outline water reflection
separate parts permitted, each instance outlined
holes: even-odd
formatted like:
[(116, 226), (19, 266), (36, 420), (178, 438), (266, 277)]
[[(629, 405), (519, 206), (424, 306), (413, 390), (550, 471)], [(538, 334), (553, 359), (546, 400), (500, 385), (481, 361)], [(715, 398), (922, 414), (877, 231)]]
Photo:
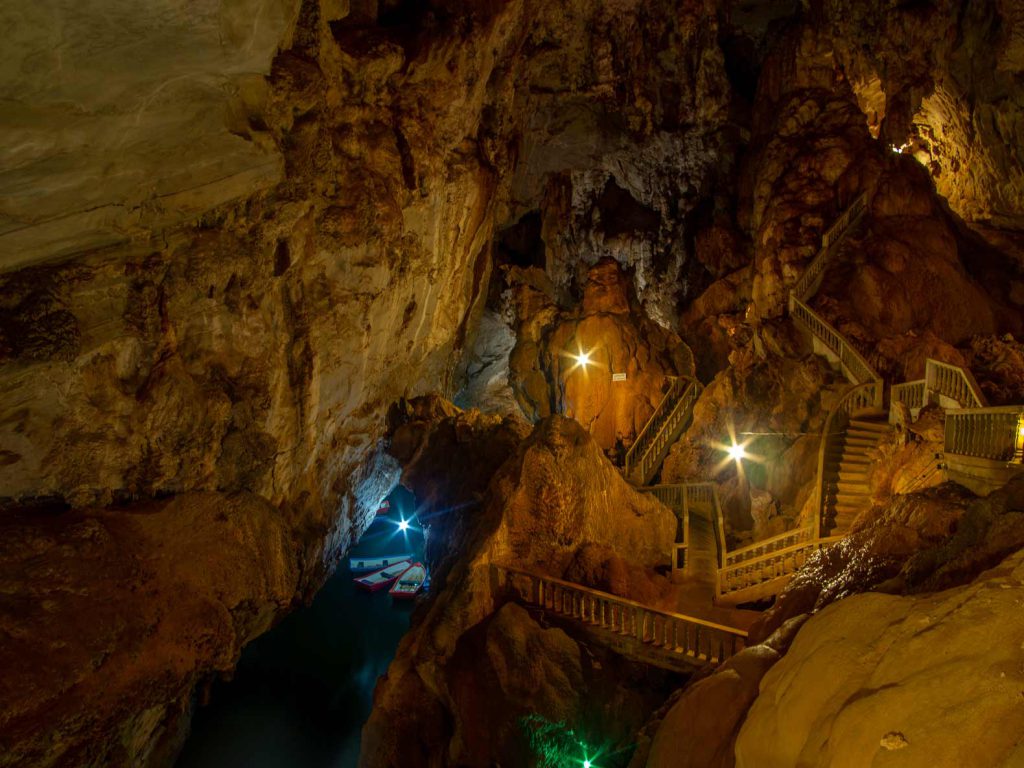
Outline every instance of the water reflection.
[[(370, 595), (355, 588), (346, 560), (307, 608), (299, 610), (245, 648), (233, 682), (215, 684), (210, 704), (196, 711), (191, 733), (176, 768), (278, 768), (300, 766), (319, 768), (351, 768), (357, 764), (361, 728), (371, 709), (372, 695), (378, 676), (385, 672), (408, 625), (412, 602), (392, 601), (385, 591)], [(400, 488), (391, 498), (391, 514), (378, 518), (362, 539), (353, 554), (368, 556), (414, 551), (416, 559), (422, 559), (423, 538), (416, 524), (403, 534), (395, 526), (402, 516), (409, 518), (414, 511), (412, 496)]]

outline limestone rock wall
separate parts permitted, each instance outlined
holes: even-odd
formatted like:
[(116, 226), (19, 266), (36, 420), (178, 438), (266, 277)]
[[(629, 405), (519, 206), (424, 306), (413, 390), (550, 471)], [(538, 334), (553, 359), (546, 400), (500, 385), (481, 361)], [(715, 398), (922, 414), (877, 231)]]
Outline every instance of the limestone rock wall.
[(867, 116), (882, 140), (914, 156), (931, 174), (939, 191), (962, 218), (978, 224), (1021, 229), (1024, 208), (1024, 159), (1019, 138), (1024, 117), (1024, 98), (1016, 84), (1024, 63), (1020, 41), (1024, 36), (1024, 19), (1016, 2), (942, 2), (913, 7), (888, 1), (865, 3), (832, 0), (822, 5), (824, 27), (835, 41), (835, 58), (841, 65)]
[(803, 765), (858, 766), (883, 763), (900, 766), (1013, 766), (1024, 760), (1019, 736), (1024, 725), (1024, 711), (1021, 707), (1023, 630), (1019, 606), (1024, 590), (1024, 556), (1017, 554), (966, 587), (917, 598), (867, 593), (846, 599), (818, 613), (802, 627), (787, 655), (767, 673), (735, 744), (737, 768)]
[[(551, 720), (598, 709), (617, 739), (629, 739), (614, 718), (628, 711), (636, 728), (655, 702), (636, 708), (654, 677), (635, 682), (616, 671), (619, 663), (608, 659), (606, 674), (593, 665), (587, 674), (574, 671), (579, 646), (560, 633), (541, 633), (531, 618), (499, 608), (491, 564), (503, 563), (585, 581), (618, 568), (615, 585), (631, 597), (658, 604), (659, 587), (670, 588), (666, 577), (654, 574), (654, 567), (668, 563), (667, 543), (675, 536), (676, 517), (666, 508), (634, 490), (604, 458), (598, 446), (576, 422), (556, 416), (543, 420), (490, 478), (482, 504), (448, 515), (440, 545), (448, 551), (434, 554), (441, 573), (441, 586), (416, 620), (375, 694), (375, 707), (363, 732), (361, 766), (488, 764), (516, 759), (525, 743), (517, 721), (533, 692), (535, 711)], [(406, 467), (406, 478), (425, 498), (437, 485), (427, 467), (453, 452), (445, 449), (444, 435), (464, 422), (465, 441), (456, 456), (481, 450), (473, 445), (508, 430), (493, 423), (489, 431), (472, 414), (445, 418), (406, 432), (426, 430), (428, 437)], [(492, 706), (467, 679), (475, 674), (497, 682), (508, 706)], [(445, 510), (476, 484), (461, 481), (442, 496)], [(607, 701), (588, 703), (586, 690), (605, 685)], [(598, 568), (588, 572), (579, 566), (581, 558), (596, 557)], [(529, 652), (509, 667), (509, 654), (525, 647)], [(542, 677), (542, 670), (556, 667), (562, 672)], [(586, 677), (584, 689), (567, 683)]]
[[(513, 390), (525, 414), (535, 420), (557, 412), (578, 420), (605, 450), (630, 444), (640, 433), (660, 401), (671, 377), (694, 374), (691, 350), (672, 332), (664, 329), (643, 315), (628, 279), (614, 259), (606, 258), (588, 270), (580, 302), (570, 306), (559, 306), (553, 286), (534, 271), (515, 278), (516, 344), (509, 356)], [(614, 374), (624, 374), (625, 380), (615, 381)], [(580, 363), (580, 355), (587, 355), (587, 364)]]
[(298, 18), (300, 0), (203, 0), (185, 5), (167, 0), (142, 5), (115, 0), (80, 3), (57, 0), (28, 4), (7, 0), (0, 5), (7, 51), (0, 66), (0, 84), (5, 118), (0, 129), (0, 167), (4, 168), (0, 209), (0, 271), (74, 254), (87, 249), (126, 243), (190, 220), (213, 207), (274, 185), (283, 178), (283, 155), (265, 129), (254, 130), (248, 119), (262, 112), (270, 95), (264, 78), (279, 47), (288, 47)]
[[(195, 514), (216, 521), (237, 493), (251, 494), (282, 528), (266, 558), (287, 562), (288, 586), (267, 600), (253, 581), (250, 599), (277, 614), (318, 585), (397, 477), (397, 466), (378, 452), (387, 405), (407, 395), (456, 389), (453, 372), (471, 343), (488, 289), (494, 228), (509, 223), (520, 199), (539, 197), (550, 175), (577, 167), (571, 154), (555, 169), (514, 175), (529, 147), (548, 146), (558, 132), (538, 116), (588, 112), (627, 137), (618, 159), (649, 170), (657, 162), (629, 157), (632, 146), (656, 146), (655, 159), (666, 153), (655, 134), (688, 131), (690, 109), (718, 80), (701, 74), (714, 64), (714, 3), (619, 2), (424, 4), (317, 2), (255, 4), (226, 0), (196, 5), (42, 4), (2, 8), (15, 53), (0, 73), (13, 120), (5, 123), (0, 240), (0, 491), (5, 515), (45, 499), (59, 515), (131, 515), (159, 499), (214, 494)], [(125, 724), (152, 706), (154, 719), (212, 670), (228, 668), (248, 634), (214, 633), (209, 648), (186, 648), (162, 684), (125, 690), (122, 706), (82, 737), (104, 755), (128, 728), (139, 737), (132, 755), (144, 762), (159, 734)], [(82, 674), (77, 703), (121, 673), (114, 663)], [(25, 729), (13, 755), (39, 750), (51, 731)], [(138, 642), (134, 625), (107, 643), (115, 660)], [(8, 592), (39, 612), (32, 585), (14, 576)], [(133, 539), (141, 559), (158, 555), (156, 538)], [(84, 588), (101, 594), (109, 585), (99, 565)], [(58, 603), (54, 609), (71, 622), (80, 604)], [(187, 563), (172, 563), (169, 580), (185, 578)], [(650, 24), (661, 30), (655, 46), (640, 32)], [(116, 559), (113, 542), (105, 542), (102, 564)], [(14, 610), (3, 620), (14, 626), (26, 619)]]
[(294, 552), (289, 521), (265, 500), (248, 492), (225, 496), (204, 491), (111, 511), (57, 514), (43, 507), (3, 512), (0, 527), (5, 544), (0, 553), (0, 586), (5, 596), (0, 618), (0, 661), (5, 671), (0, 684), (0, 765), (170, 765), (187, 732), (194, 686), (233, 669), (242, 645), (269, 628), (281, 611), (292, 603), (300, 583), (300, 567)]

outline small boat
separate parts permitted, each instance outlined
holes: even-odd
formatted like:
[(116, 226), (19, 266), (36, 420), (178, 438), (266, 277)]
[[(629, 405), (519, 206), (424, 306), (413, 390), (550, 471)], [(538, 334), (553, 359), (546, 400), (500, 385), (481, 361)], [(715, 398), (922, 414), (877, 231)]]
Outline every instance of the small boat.
[(378, 516), (388, 514), (390, 511), (390, 500), (384, 500), (380, 505), (375, 514)]
[(409, 560), (404, 560), (393, 565), (358, 578), (354, 579), (355, 584), (359, 587), (368, 591), (374, 592), (384, 588), (404, 575), (407, 571), (411, 570), (411, 564)]
[(389, 591), (392, 597), (398, 599), (411, 599), (420, 591), (427, 576), (426, 569), (422, 563), (417, 562), (412, 565), (404, 572), (400, 576), (395, 582)]
[(411, 562), (413, 555), (410, 553), (400, 554), (370, 557), (350, 557), (350, 570), (354, 573), (359, 573), (380, 570), (401, 562)]

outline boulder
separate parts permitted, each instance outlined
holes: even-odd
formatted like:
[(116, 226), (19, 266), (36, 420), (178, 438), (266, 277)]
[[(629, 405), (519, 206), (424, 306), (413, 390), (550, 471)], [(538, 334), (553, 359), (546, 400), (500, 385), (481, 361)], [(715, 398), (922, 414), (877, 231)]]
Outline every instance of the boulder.
[(876, 594), (857, 595), (827, 607), (805, 623), (785, 657), (768, 672), (737, 738), (735, 751), (737, 768), (789, 768), (795, 765), (822, 766), (890, 765), (911, 767), (1014, 766), (1024, 761), (1020, 735), (1024, 728), (1022, 645), (1024, 641), (1024, 615), (1018, 608), (1024, 597), (1024, 553), (1017, 553), (967, 586), (931, 595), (910, 597)]

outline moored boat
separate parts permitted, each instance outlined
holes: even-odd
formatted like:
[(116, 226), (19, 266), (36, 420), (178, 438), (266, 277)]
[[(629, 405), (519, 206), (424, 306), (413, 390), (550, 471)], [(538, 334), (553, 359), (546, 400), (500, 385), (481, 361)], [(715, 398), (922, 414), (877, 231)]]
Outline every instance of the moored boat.
[(390, 500), (384, 500), (380, 505), (375, 514), (378, 516), (388, 514), (390, 511)]
[(379, 570), (404, 561), (411, 563), (413, 556), (410, 552), (401, 554), (367, 557), (358, 557), (354, 556), (350, 557), (350, 570), (354, 573), (360, 573)]
[(394, 583), (389, 591), (392, 597), (398, 599), (411, 599), (420, 591), (427, 576), (426, 568), (418, 562), (413, 564), (404, 572), (400, 576)]
[(362, 589), (373, 592), (377, 591), (391, 584), (402, 577), (412, 567), (409, 560), (404, 560), (393, 565), (363, 576), (354, 579), (355, 584)]

